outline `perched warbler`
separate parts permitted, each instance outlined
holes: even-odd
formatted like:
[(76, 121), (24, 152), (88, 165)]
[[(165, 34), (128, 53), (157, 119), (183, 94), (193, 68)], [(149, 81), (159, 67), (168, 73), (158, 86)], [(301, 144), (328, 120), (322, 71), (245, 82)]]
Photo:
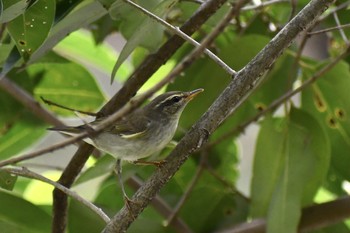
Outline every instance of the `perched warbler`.
[[(172, 139), (178, 126), (179, 119), (185, 107), (195, 96), (203, 91), (203, 89), (198, 89), (188, 92), (176, 91), (168, 92), (158, 96), (145, 106), (136, 110), (113, 124), (97, 135), (83, 140), (101, 150), (115, 157), (117, 161), (115, 168), (115, 172), (117, 173), (126, 204), (130, 201), (126, 194), (122, 180), (121, 171), (121, 160), (124, 160), (137, 163), (139, 159), (147, 157), (158, 151), (162, 150)], [(78, 134), (84, 131), (93, 129), (93, 126), (98, 124), (104, 118), (101, 118), (88, 124), (81, 125), (76, 127), (55, 127), (49, 129), (59, 131), (66, 134), (73, 135)]]

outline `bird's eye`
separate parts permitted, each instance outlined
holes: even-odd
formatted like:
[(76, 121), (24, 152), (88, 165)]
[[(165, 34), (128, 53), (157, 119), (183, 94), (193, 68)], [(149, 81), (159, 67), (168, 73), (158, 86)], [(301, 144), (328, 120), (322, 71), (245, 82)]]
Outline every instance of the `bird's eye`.
[(181, 97), (179, 96), (174, 96), (173, 98), (172, 96), (172, 101), (175, 102), (179, 102), (181, 99)]

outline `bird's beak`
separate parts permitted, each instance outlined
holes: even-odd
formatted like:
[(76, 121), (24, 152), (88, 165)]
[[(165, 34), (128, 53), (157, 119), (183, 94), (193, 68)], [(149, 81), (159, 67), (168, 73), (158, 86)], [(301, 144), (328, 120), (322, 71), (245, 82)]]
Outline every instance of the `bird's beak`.
[(188, 94), (186, 98), (187, 101), (190, 101), (191, 100), (200, 93), (204, 91), (204, 90), (203, 88), (199, 88), (199, 89), (194, 90), (187, 93)]

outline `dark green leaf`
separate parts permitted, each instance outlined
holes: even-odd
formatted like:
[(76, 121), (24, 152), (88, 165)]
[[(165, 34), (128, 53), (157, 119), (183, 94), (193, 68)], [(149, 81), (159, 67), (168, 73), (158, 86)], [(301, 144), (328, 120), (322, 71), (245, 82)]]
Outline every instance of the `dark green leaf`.
[(6, 226), (13, 229), (22, 229), (17, 232), (39, 233), (45, 233), (50, 232), (51, 222), (51, 216), (47, 213), (38, 207), (27, 201), (21, 198), (6, 192), (0, 190), (0, 222), (6, 221), (7, 223), (12, 224), (13, 228), (8, 225)]
[(2, 170), (0, 170), (0, 187), (7, 190), (11, 190), (13, 189), (15, 184), (17, 180), (17, 176), (15, 175), (13, 175), (6, 171)]
[(56, 3), (55, 21), (56, 22), (60, 21), (63, 18), (70, 12), (73, 11), (71, 10), (83, 1), (81, 0), (68, 0), (70, 1), (62, 0), (57, 0)]
[(10, 22), (7, 27), (11, 36), (15, 42), (18, 50), (21, 54), (26, 62), (32, 54), (37, 50), (46, 39), (51, 28), (54, 19), (55, 11), (55, 0), (40, 0), (28, 9), (27, 9), (25, 13)]

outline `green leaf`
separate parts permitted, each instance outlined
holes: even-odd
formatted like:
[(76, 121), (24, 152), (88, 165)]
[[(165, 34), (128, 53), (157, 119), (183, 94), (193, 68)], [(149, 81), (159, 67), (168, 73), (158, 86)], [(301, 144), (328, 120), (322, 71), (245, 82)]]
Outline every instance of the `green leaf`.
[(8, 22), (14, 19), (23, 13), (24, 13), (28, 5), (28, 1), (26, 0), (4, 0), (0, 1), (0, 24)]
[(11, 36), (15, 42), (18, 49), (22, 56), (25, 61), (28, 61), (29, 57), (40, 47), (47, 37), (54, 19), (55, 11), (55, 0), (39, 0), (32, 6), (23, 14), (10, 22), (7, 27)]
[(5, 62), (9, 55), (11, 51), (14, 46), (13, 44), (0, 44), (0, 67), (2, 67), (4, 62)]
[(330, 145), (324, 131), (314, 118), (310, 115), (303, 111), (292, 108), (289, 119), (282, 121), (279, 119), (265, 119), (258, 137), (254, 163), (252, 186), (252, 213), (254, 217), (259, 217), (267, 215), (267, 232), (271, 233), (284, 232), (296, 232), (301, 212), (301, 208), (306, 204), (310, 204), (317, 190), (322, 183), (328, 170), (330, 155)]
[(285, 127), (283, 121), (280, 119), (274, 119), (267, 116), (262, 122), (260, 126), (260, 130), (255, 149), (255, 153), (253, 167), (253, 177), (251, 185), (251, 198), (252, 202), (251, 213), (254, 218), (261, 217), (266, 215), (270, 200), (276, 184), (282, 169), (283, 163), (283, 131)]
[(49, 51), (59, 42), (65, 37), (69, 34), (78, 29), (88, 25), (98, 19), (102, 17), (108, 13), (106, 9), (97, 1), (88, 2), (84, 0), (73, 12), (69, 14), (57, 23), (53, 27), (49, 35), (46, 40), (38, 50), (33, 54), (28, 62), (30, 64), (36, 61)]
[[(43, 210), (29, 202), (25, 200), (10, 193), (6, 192), (0, 190), (0, 226), (2, 222), (7, 222), (9, 225), (6, 226), (9, 228), (16, 229), (22, 229), (17, 232), (39, 233), (45, 233), (50, 232), (51, 228), (51, 216)], [(12, 224), (13, 228), (12, 228), (10, 224)]]
[(7, 190), (11, 190), (13, 189), (15, 184), (17, 180), (17, 176), (10, 173), (6, 171), (0, 169), (0, 187)]
[[(121, 65), (127, 58), (136, 47), (142, 45), (147, 47), (150, 51), (154, 51), (157, 47), (158, 48), (162, 41), (163, 31), (163, 26), (158, 22), (148, 16), (142, 15), (140, 18), (140, 23), (131, 36), (128, 40), (126, 44), (123, 48), (113, 69), (111, 77), (112, 77), (112, 82), (118, 70)], [(165, 16), (166, 12), (168, 12), (170, 8), (176, 4), (179, 0), (164, 0), (154, 8), (153, 13), (161, 18)], [(117, 1), (116, 4), (118, 7), (121, 3)], [(144, 43), (147, 42), (147, 44)]]
[(76, 232), (93, 233), (100, 232), (104, 229), (105, 223), (96, 213), (92, 212), (89, 208), (84, 205), (73, 199), (70, 202), (69, 206), (68, 223), (68, 228), (69, 232)]
[(115, 166), (116, 161), (115, 158), (107, 154), (98, 160), (95, 165), (91, 167), (82, 173), (79, 177), (75, 183), (75, 185), (77, 185), (83, 183), (92, 179), (95, 178), (99, 177), (103, 175), (110, 174)]
[[(105, 99), (94, 78), (85, 68), (77, 64), (67, 60), (54, 54), (50, 54), (40, 63), (34, 64), (27, 68), (28, 72), (32, 77), (37, 76), (41, 77), (40, 81), (33, 91), (36, 98), (44, 97), (46, 99), (54, 102), (74, 109), (87, 111), (89, 112), (93, 112), (102, 105)], [(72, 112), (53, 106), (48, 106), (54, 111), (59, 114), (66, 115), (72, 115)]]
[(25, 149), (30, 146), (41, 138), (46, 132), (46, 125), (41, 121), (35, 118), (27, 112), (22, 112), (20, 116), (12, 123), (3, 135), (0, 136), (0, 159), (5, 159), (17, 154)]
[(292, 233), (297, 231), (298, 224), (301, 213), (301, 206), (312, 203), (312, 199), (323, 180), (327, 172), (329, 163), (330, 153), (330, 146), (323, 130), (311, 116), (300, 110), (292, 109), (291, 116), (291, 121), (288, 127), (288, 131), (285, 140), (283, 170), (277, 184), (271, 199), (271, 203), (268, 211), (267, 232), (275, 233), (280, 232)]
[[(345, 61), (341, 61), (329, 71), (323, 75), (310, 87), (303, 91), (302, 96), (302, 107), (316, 118), (329, 136), (332, 147), (332, 165), (343, 178), (350, 180), (350, 170), (347, 165), (350, 164), (350, 156), (346, 151), (350, 151), (350, 118), (348, 117), (350, 114), (349, 89), (350, 85), (350, 75), (349, 66)], [(314, 70), (308, 70), (304, 69), (304, 78), (308, 79), (314, 74)], [(320, 69), (322, 67), (317, 66), (316, 69)]]
[[(178, 216), (185, 221), (194, 232), (200, 232), (213, 231), (218, 226), (224, 227), (226, 225), (231, 225), (242, 221), (246, 218), (248, 206), (246, 200), (241, 199), (234, 193), (232, 193), (232, 189), (221, 182), (222, 181), (204, 169), (200, 175), (197, 181), (185, 202)], [(170, 205), (175, 206), (185, 192), (194, 175), (199, 167), (198, 163), (193, 159), (186, 161), (186, 162), (165, 187), (162, 189), (160, 194)], [(234, 166), (233, 162), (227, 164)], [(216, 173), (220, 178), (221, 174)], [(229, 169), (226, 173), (230, 173)]]

